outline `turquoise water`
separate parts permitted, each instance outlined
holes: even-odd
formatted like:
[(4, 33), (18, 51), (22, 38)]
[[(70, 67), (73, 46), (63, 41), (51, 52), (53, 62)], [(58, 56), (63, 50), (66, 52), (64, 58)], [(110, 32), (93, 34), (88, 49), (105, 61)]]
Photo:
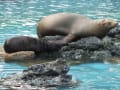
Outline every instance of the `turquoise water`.
[(95, 63), (93, 64), (84, 64), (80, 65), (72, 66), (70, 71), (69, 73), (73, 75), (74, 79), (76, 79), (80, 81), (80, 82), (77, 87), (76, 87), (69, 89), (62, 89), (65, 90), (120, 90), (120, 65), (112, 64), (105, 64), (99, 63)]
[(0, 65), (0, 78), (4, 78), (8, 76), (19, 72), (27, 68), (27, 67), (19, 65), (15, 63), (9, 63), (1, 62)]
[[(41, 19), (42, 18), (50, 14), (61, 12), (70, 12), (77, 13), (83, 15), (88, 16), (94, 19), (103, 18), (112, 18), (116, 20), (120, 21), (120, 0), (0, 0), (0, 45), (3, 45), (5, 39), (12, 37), (21, 35), (32, 36), (37, 37), (36, 32), (36, 28), (37, 24)], [(82, 81), (78, 86), (74, 87), (74, 89), (67, 88), (66, 90), (120, 90), (120, 73), (119, 75), (120, 69), (119, 71), (120, 66), (119, 65), (105, 64), (99, 64), (95, 63), (97, 64), (84, 64), (80, 65), (72, 66), (71, 67), (70, 73), (77, 79)], [(6, 76), (4, 75), (9, 75), (12, 73), (18, 72), (26, 68), (25, 66), (20, 65), (17, 63), (7, 63), (0, 59), (0, 78)]]

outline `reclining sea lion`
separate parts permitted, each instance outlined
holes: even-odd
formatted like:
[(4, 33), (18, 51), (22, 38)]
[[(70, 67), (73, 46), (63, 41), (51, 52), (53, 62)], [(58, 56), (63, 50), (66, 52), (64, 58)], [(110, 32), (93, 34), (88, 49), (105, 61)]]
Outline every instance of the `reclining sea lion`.
[(56, 13), (58, 14), (53, 14), (46, 17), (42, 19), (38, 25), (37, 30), (38, 37), (40, 38), (44, 36), (51, 35), (62, 35), (66, 36), (61, 40), (57, 41), (54, 42), (58, 43), (63, 44), (79, 39), (83, 37), (94, 36), (98, 36), (96, 37), (103, 38), (109, 31), (109, 30), (117, 26), (118, 24), (117, 22), (111, 19), (107, 19), (93, 20), (87, 17), (79, 15), (80, 14), (68, 13)]
[(4, 44), (4, 48), (5, 52), (10, 53), (21, 51), (33, 51), (37, 54), (41, 53), (42, 52), (49, 52), (59, 50), (61, 46), (56, 44), (54, 44), (44, 40), (31, 37), (25, 36), (18, 36), (16, 37), (11, 38), (7, 40), (6, 40)]

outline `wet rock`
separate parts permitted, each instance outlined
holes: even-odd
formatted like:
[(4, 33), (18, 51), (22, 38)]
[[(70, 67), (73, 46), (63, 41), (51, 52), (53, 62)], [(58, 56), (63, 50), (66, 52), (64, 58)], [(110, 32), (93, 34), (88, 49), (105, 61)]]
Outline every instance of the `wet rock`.
[(76, 60), (77, 58), (77, 60), (82, 58), (82, 56), (84, 52), (83, 50), (75, 49), (77, 50), (72, 49), (74, 50), (65, 51), (61, 51), (62, 57), (63, 58), (69, 60)]
[(106, 50), (101, 50), (103, 51), (95, 51), (94, 50), (93, 55), (91, 55), (90, 59), (95, 60), (98, 62), (105, 62), (103, 61), (109, 58), (113, 56), (111, 55), (110, 51)]
[(107, 48), (111, 53), (113, 56), (120, 56), (120, 42), (117, 43), (116, 41), (116, 43), (109, 45)]
[(14, 75), (3, 79), (3, 81), (2, 85), (6, 87), (14, 89), (27, 90), (31, 89), (40, 90), (52, 90), (56, 89), (56, 85), (57, 87), (60, 86), (66, 86), (73, 85), (72, 78), (72, 76), (67, 74), (68, 70), (69, 72), (69, 67), (66, 63), (66, 62), (60, 59), (61, 60), (58, 60), (51, 62), (40, 64), (35, 65), (31, 66), (26, 70), (25, 70), (22, 72), (18, 74), (16, 74)]
[(120, 38), (119, 35), (120, 37), (120, 25), (118, 25), (118, 26), (114, 28), (109, 31), (108, 36), (113, 37)]
[(103, 46), (102, 40), (98, 39), (100, 38), (94, 37), (86, 37), (88, 38), (83, 38), (75, 42), (70, 43), (69, 45), (70, 47), (80, 49), (93, 51), (91, 50), (97, 50), (104, 47)]
[[(83, 63), (86, 62), (84, 63), (91, 62), (96, 62), (98, 59), (98, 61), (104, 59), (108, 56), (111, 56), (111, 54), (108, 49), (105, 48), (109, 47), (107, 46), (115, 42), (119, 42), (117, 41), (115, 41), (113, 42), (112, 38), (108, 37), (106, 37), (102, 40), (96, 37), (86, 37), (88, 38), (83, 38), (77, 41), (69, 43), (67, 46), (62, 47), (59, 51), (60, 52), (50, 53), (49, 56), (51, 55), (51, 57), (62, 58), (68, 60), (81, 60), (79, 61)], [(49, 57), (46, 54), (44, 55), (41, 56)]]
[(104, 49), (105, 48), (109, 45), (113, 43), (112, 38), (107, 36), (103, 38), (102, 41), (104, 45)]
[(103, 62), (108, 63), (120, 64), (120, 57), (112, 56), (114, 57), (111, 57), (107, 59)]
[(62, 48), (61, 51), (62, 57), (66, 59), (70, 59), (74, 60), (77, 59), (82, 61), (80, 62), (84, 61), (85, 61), (85, 62), (89, 60), (89, 62), (98, 61), (98, 62), (102, 60), (104, 60), (110, 57), (115, 56), (120, 56), (120, 39), (116, 38), (106, 37), (104, 39), (100, 40), (99, 38), (95, 37), (89, 37), (85, 38), (82, 38), (82, 39), (75, 42), (70, 43), (69, 45)]
[(27, 80), (25, 79), (29, 80), (35, 78), (33, 77), (37, 78), (35, 77), (46, 76), (57, 76), (62, 74), (66, 74), (69, 70), (69, 67), (67, 66), (65, 61), (59, 60), (54, 62), (50, 63), (52, 62), (40, 64), (30, 66), (28, 69), (29, 70), (24, 70), (23, 74), (24, 74), (22, 79), (24, 79)]
[(56, 77), (54, 77), (50, 76), (52, 77), (48, 76), (50, 77), (45, 76), (47, 77), (43, 76), (42, 78), (42, 76), (38, 78), (36, 78), (33, 80), (34, 79), (30, 80), (25, 81), (30, 85), (32, 86), (33, 84), (33, 86), (44, 87), (51, 87), (62, 86), (66, 86), (70, 85), (71, 82), (68, 81), (71, 81), (72, 78), (71, 75), (60, 75)]
[(88, 38), (83, 38), (75, 42), (72, 42), (67, 45), (69, 46), (63, 46), (65, 47), (61, 48), (60, 53), (61, 53), (61, 57), (68, 60), (81, 60), (81, 62), (83, 62), (82, 60), (84, 60), (84, 62), (89, 62), (91, 61), (89, 60), (92, 54), (91, 55), (91, 51), (94, 52), (92, 51), (98, 50), (104, 48), (104, 46), (103, 41), (96, 37), (86, 37)]

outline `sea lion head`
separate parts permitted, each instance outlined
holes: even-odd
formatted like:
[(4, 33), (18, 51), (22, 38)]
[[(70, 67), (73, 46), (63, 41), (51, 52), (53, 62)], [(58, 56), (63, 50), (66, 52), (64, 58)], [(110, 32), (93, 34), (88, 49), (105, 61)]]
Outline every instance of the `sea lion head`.
[(105, 27), (105, 30), (109, 30), (117, 26), (118, 24), (118, 22), (112, 19), (103, 19), (99, 20), (100, 27), (101, 25), (104, 29)]

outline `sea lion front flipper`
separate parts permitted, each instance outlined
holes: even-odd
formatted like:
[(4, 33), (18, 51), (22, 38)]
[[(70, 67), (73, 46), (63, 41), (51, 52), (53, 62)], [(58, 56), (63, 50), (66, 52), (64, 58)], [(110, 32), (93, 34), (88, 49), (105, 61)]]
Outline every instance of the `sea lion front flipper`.
[(49, 41), (55, 44), (63, 46), (68, 44), (70, 42), (74, 40), (75, 40), (76, 36), (75, 38), (75, 35), (71, 34), (69, 34), (66, 36), (61, 40), (53, 41)]
[(61, 41), (64, 43), (68, 43), (75, 40), (76, 36), (70, 33), (71, 34), (69, 34), (62, 39)]

